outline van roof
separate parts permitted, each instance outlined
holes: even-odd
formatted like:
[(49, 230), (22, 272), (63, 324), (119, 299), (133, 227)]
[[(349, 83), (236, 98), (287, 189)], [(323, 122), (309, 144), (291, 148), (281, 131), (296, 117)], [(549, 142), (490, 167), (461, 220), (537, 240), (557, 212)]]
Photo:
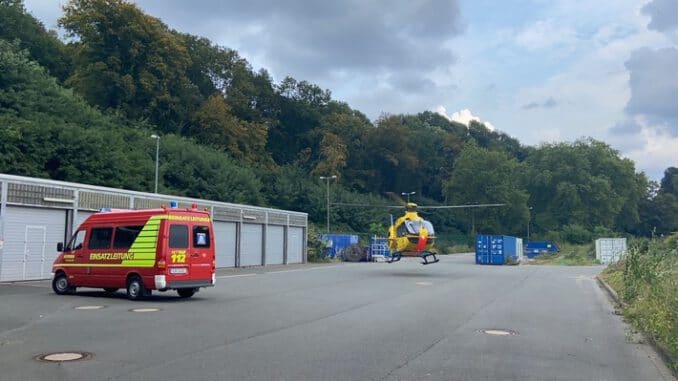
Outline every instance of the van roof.
[(112, 222), (120, 220), (129, 220), (146, 219), (152, 216), (161, 215), (198, 215), (204, 217), (209, 217), (209, 212), (204, 210), (181, 208), (161, 208), (157, 209), (146, 209), (136, 210), (116, 209), (112, 209), (109, 211), (102, 211), (94, 214), (87, 218), (86, 222)]

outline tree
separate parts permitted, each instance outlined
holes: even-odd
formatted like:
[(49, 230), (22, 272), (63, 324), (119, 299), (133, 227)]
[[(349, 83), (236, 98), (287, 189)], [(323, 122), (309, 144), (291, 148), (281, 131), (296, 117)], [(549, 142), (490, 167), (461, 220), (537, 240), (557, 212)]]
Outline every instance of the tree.
[(100, 113), (71, 91), (60, 86), (54, 78), (49, 76), (43, 68), (29, 58), (27, 52), (19, 52), (17, 47), (0, 39), (0, 131), (0, 172), (57, 179), (133, 189), (149, 189), (146, 185), (151, 179), (152, 160), (144, 154), (143, 145), (139, 145), (139, 132), (132, 130), (124, 133), (120, 131), (115, 120)]
[(42, 23), (27, 13), (22, 0), (0, 0), (0, 38), (9, 41), (17, 41), (18, 48), (27, 50), (31, 58), (47, 69), (49, 73), (62, 81), (66, 79), (70, 73), (72, 63), (64, 45), (59, 39), (54, 31), (47, 31)]
[(190, 58), (184, 45), (160, 20), (145, 14), (134, 5), (123, 0), (71, 0), (64, 8), (64, 15), (58, 22), (66, 29), (73, 40), (70, 45), (76, 68), (66, 82), (93, 104), (105, 110), (120, 110), (131, 119), (146, 119), (158, 126), (161, 131), (180, 133), (192, 110), (200, 103), (199, 89), (185, 76), (190, 64)]
[(226, 152), (238, 159), (242, 159), (252, 162), (266, 162), (269, 157), (265, 150), (267, 134), (266, 125), (242, 121), (231, 114), (230, 107), (221, 95), (216, 94), (209, 97), (193, 115), (188, 131), (188, 135), (205, 145), (210, 145)]
[(461, 213), (460, 218), (466, 221), (468, 230), (472, 235), (476, 231), (495, 234), (520, 234), (525, 232), (529, 213), (527, 204), (528, 196), (522, 183), (524, 172), (523, 166), (504, 152), (492, 151), (479, 147), (472, 139), (466, 145), (455, 162), (451, 177), (445, 184), (445, 194), (450, 203), (459, 204), (469, 204), (502, 203), (506, 206), (494, 208), (470, 209)]
[(263, 205), (265, 200), (261, 192), (262, 185), (253, 170), (231, 159), (219, 151), (202, 146), (173, 135), (163, 136), (160, 160), (163, 184), (167, 187), (169, 192), (184, 196), (255, 205)]
[(313, 175), (338, 174), (346, 166), (347, 156), (347, 148), (340, 137), (330, 132), (326, 132), (320, 144), (321, 158), (320, 160), (312, 172)]
[(665, 170), (664, 175), (660, 183), (652, 182), (648, 188), (645, 196), (639, 206), (640, 222), (637, 227), (635, 233), (647, 236), (654, 235), (665, 235), (678, 231), (678, 168), (670, 167)]
[(588, 139), (569, 143), (547, 144), (540, 146), (531, 153), (526, 160), (527, 168), (527, 186), (530, 196), (529, 204), (534, 207), (534, 226), (543, 231), (559, 230), (565, 225), (580, 225), (590, 229), (597, 226), (613, 229), (621, 225), (631, 226), (638, 222), (637, 208), (646, 187), (646, 178), (636, 175), (633, 162), (620, 157), (619, 152), (602, 142)]

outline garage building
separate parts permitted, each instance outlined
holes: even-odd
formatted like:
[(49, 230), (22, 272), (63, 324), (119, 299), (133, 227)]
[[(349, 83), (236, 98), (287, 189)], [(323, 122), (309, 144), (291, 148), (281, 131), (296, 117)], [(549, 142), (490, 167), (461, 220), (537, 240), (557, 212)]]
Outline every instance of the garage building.
[(132, 209), (158, 208), (177, 200), (179, 208), (188, 208), (197, 203), (199, 209), (209, 209), (212, 215), (218, 268), (281, 264), (305, 263), (307, 256), (307, 213), (297, 212), (142, 192), (17, 176), (0, 174), (0, 281), (14, 281), (44, 279), (51, 277), (51, 266), (57, 255), (56, 247), (58, 242), (67, 242), (72, 234), (87, 217), (103, 208)]

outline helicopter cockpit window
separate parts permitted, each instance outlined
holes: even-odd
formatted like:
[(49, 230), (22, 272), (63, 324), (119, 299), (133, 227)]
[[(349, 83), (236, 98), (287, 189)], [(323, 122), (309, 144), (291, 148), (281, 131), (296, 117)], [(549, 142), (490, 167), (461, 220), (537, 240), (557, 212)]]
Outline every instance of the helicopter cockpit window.
[(427, 230), (429, 236), (431, 236), (435, 235), (434, 229), (432, 224), (428, 221), (424, 220), (423, 223), (424, 228)]
[(408, 233), (406, 225), (406, 223), (405, 223), (398, 226), (397, 231), (397, 235), (400, 236), (406, 236)]
[(405, 223), (407, 230), (409, 234), (419, 234), (421, 227), (422, 226), (420, 221), (416, 221), (406, 220)]

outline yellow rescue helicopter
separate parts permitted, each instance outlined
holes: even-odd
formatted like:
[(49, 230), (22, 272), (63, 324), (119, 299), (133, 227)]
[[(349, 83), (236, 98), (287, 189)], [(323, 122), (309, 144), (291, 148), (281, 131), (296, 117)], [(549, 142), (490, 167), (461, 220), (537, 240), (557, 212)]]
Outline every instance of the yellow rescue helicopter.
[[(390, 192), (386, 193), (405, 207), (405, 214), (394, 221), (392, 214), (391, 221), (388, 233), (388, 245), (391, 256), (387, 261), (389, 263), (397, 262), (403, 257), (421, 257), (423, 260), (422, 264), (426, 265), (439, 262), (437, 256), (437, 252), (434, 247), (436, 237), (434, 228), (431, 222), (421, 217), (418, 213), (418, 209), (441, 209), (497, 207), (506, 205), (504, 204), (477, 204), (455, 205), (425, 206), (419, 207), (416, 203), (406, 202), (396, 195)], [(351, 206), (366, 207), (371, 205), (354, 204), (336, 203), (333, 205), (344, 206)]]
[[(394, 222), (391, 215), (391, 223), (388, 233), (388, 245), (391, 256), (387, 262), (390, 263), (398, 261), (403, 257), (420, 257), (424, 260), (423, 265), (439, 262), (439, 260), (436, 256), (436, 252), (432, 250), (435, 242), (435, 232), (432, 224), (417, 214), (417, 204), (409, 202), (405, 206), (405, 215), (400, 217)], [(432, 261), (427, 260), (432, 256)]]

